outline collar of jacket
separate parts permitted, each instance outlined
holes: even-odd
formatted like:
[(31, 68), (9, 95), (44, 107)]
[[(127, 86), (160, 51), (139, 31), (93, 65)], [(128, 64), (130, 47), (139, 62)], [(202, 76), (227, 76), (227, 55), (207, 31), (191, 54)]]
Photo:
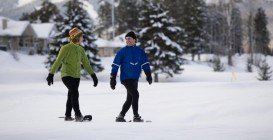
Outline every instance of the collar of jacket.
[(73, 43), (72, 41), (70, 43), (75, 45), (78, 46), (82, 46), (79, 44)]
[(126, 47), (136, 47), (136, 44), (132, 45), (134, 46), (130, 46), (126, 45)]

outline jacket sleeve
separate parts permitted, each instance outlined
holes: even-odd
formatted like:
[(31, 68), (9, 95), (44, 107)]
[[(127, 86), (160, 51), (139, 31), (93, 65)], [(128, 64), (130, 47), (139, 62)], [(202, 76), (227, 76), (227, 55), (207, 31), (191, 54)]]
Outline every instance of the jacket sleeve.
[(67, 51), (65, 47), (64, 46), (62, 47), (61, 48), (56, 59), (51, 68), (49, 71), (49, 73), (54, 74), (60, 66), (65, 56), (65, 53), (67, 53)]
[(142, 58), (141, 68), (145, 71), (143, 72), (151, 72), (150, 66), (146, 53), (145, 54), (144, 50), (142, 50), (142, 56), (143, 60)]
[(122, 50), (118, 51), (116, 55), (112, 64), (111, 76), (112, 75), (117, 75), (118, 70), (121, 64), (122, 55), (122, 51), (120, 51)]
[(84, 49), (82, 47), (81, 50), (81, 61), (84, 68), (90, 75), (94, 74), (94, 72), (91, 66), (86, 54), (85, 53)]

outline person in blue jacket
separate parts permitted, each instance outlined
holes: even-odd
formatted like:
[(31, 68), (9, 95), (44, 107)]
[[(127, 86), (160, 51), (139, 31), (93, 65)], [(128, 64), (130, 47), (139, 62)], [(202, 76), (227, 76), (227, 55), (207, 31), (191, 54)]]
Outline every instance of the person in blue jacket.
[(112, 67), (111, 73), (110, 84), (111, 87), (114, 91), (116, 84), (116, 78), (119, 67), (120, 69), (120, 80), (127, 90), (127, 97), (125, 102), (120, 113), (116, 118), (116, 122), (125, 122), (124, 116), (125, 116), (131, 105), (133, 110), (134, 116), (133, 121), (136, 122), (142, 122), (143, 120), (139, 114), (138, 113), (138, 103), (139, 99), (138, 84), (138, 80), (140, 76), (142, 68), (144, 71), (146, 76), (146, 80), (147, 80), (149, 84), (152, 84), (152, 79), (150, 66), (146, 55), (143, 49), (138, 46), (136, 46), (136, 36), (134, 32), (130, 30), (130, 32), (126, 34), (125, 38), (126, 42), (127, 45), (119, 50), (116, 55), (113, 62)]

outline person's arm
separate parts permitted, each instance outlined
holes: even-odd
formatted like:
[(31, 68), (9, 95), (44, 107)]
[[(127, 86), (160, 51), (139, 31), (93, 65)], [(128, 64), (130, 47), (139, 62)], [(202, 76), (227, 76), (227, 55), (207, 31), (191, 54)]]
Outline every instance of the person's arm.
[(119, 50), (116, 55), (112, 64), (111, 76), (116, 76), (119, 68), (121, 64), (122, 54), (121, 50), (120, 52)]
[(67, 51), (65, 47), (64, 46), (62, 47), (61, 48), (55, 61), (49, 71), (49, 73), (54, 75), (54, 74), (60, 66), (62, 62), (63, 58), (64, 60), (65, 54)]
[(152, 82), (152, 78), (151, 73), (150, 64), (148, 60), (148, 58), (145, 52), (144, 53), (144, 49), (142, 55), (143, 60), (141, 66), (141, 67), (143, 70), (146, 76), (146, 79), (150, 85)]
[(94, 84), (93, 86), (96, 87), (98, 83), (98, 81), (97, 77), (92, 68), (88, 59), (87, 54), (86, 56), (85, 52), (83, 48), (81, 48), (81, 61), (85, 70), (88, 72), (93, 80)]
[(113, 90), (115, 89), (116, 83), (116, 78), (118, 70), (121, 64), (122, 58), (122, 52), (120, 51), (119, 50), (115, 57), (113, 62), (112, 67), (110, 78), (110, 85)]
[(49, 87), (51, 85), (53, 85), (53, 80), (54, 74), (60, 66), (62, 62), (63, 58), (64, 59), (66, 51), (65, 47), (61, 47), (61, 48), (55, 61), (49, 71), (48, 77), (46, 79), (48, 83)]
[(142, 58), (141, 68), (145, 71), (143, 72), (151, 72), (149, 60), (148, 62), (148, 58), (145, 52), (143, 50), (142, 56), (143, 60)]
[(84, 49), (82, 47), (81, 50), (81, 61), (85, 70), (91, 75), (95, 73), (94, 72), (91, 66), (87, 56), (85, 53)]

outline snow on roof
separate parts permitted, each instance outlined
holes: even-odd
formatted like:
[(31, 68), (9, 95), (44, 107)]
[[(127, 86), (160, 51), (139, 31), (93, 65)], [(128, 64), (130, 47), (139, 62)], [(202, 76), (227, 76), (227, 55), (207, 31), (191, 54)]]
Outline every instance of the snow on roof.
[(34, 23), (36, 24), (31, 24), (31, 25), (35, 32), (38, 38), (41, 38), (46, 39), (50, 37), (50, 34), (55, 26), (54, 23)]
[[(25, 30), (28, 25), (29, 25), (29, 21), (17, 21), (4, 17), (0, 16), (0, 36), (21, 36)], [(7, 28), (3, 30), (3, 19), (6, 19), (7, 21)]]
[(115, 48), (122, 47), (126, 45), (125, 43), (119, 40), (108, 40), (110, 41), (100, 38), (98, 38), (95, 42), (99, 48), (104, 47), (111, 47)]
[(128, 33), (124, 33), (122, 34), (121, 34), (115, 37), (114, 40), (118, 40), (122, 42), (125, 42), (125, 35)]

